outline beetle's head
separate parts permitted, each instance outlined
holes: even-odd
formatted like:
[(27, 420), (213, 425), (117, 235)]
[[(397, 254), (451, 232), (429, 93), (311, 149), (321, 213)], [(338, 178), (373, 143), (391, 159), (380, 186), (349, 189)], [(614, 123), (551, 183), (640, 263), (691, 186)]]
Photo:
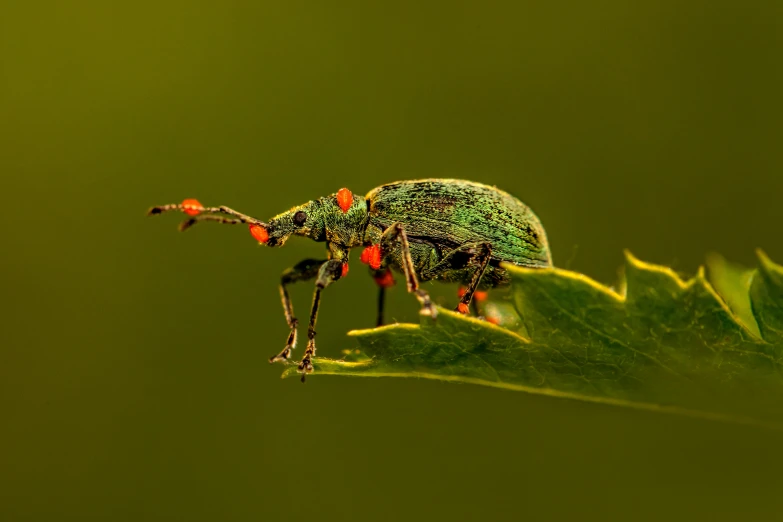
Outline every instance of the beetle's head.
[(344, 188), (336, 193), (298, 206), (274, 217), (266, 223), (223, 206), (217, 207), (205, 207), (196, 199), (186, 199), (181, 203), (152, 207), (147, 215), (155, 215), (170, 211), (180, 211), (192, 216), (180, 224), (180, 230), (185, 230), (202, 221), (215, 221), (228, 224), (248, 224), (252, 235), (257, 241), (271, 247), (283, 245), (292, 234), (308, 237), (316, 241), (327, 241), (341, 246), (350, 247), (362, 244), (364, 232), (368, 221), (368, 212), (365, 199)]
[(367, 222), (367, 206), (364, 198), (344, 188), (336, 193), (295, 207), (270, 219), (264, 228), (267, 236), (253, 234), (259, 241), (269, 246), (282, 246), (291, 235), (303, 236), (318, 241), (327, 241), (346, 246), (354, 246), (362, 243), (364, 230)]

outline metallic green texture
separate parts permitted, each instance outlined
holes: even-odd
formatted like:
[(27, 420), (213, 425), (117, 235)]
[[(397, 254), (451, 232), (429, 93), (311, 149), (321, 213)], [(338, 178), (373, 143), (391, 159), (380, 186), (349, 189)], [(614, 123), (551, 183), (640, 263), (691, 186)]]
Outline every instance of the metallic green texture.
[[(368, 243), (376, 243), (374, 235), (396, 222), (403, 223), (411, 245), (411, 252), (421, 280), (438, 280), (468, 284), (472, 276), (471, 267), (474, 249), (483, 244), (489, 244), (492, 251), (490, 263), (479, 287), (488, 288), (509, 283), (507, 273), (498, 266), (501, 261), (528, 267), (546, 267), (552, 264), (551, 256), (545, 231), (536, 215), (518, 199), (497, 188), (469, 181), (450, 179), (424, 179), (387, 184), (370, 191), (367, 196), (370, 217), (367, 236)], [(395, 268), (399, 266), (399, 261), (393, 256), (391, 263)]]
[[(267, 227), (270, 237), (267, 246), (282, 246), (292, 234), (327, 242), (331, 259), (345, 260), (350, 248), (380, 244), (382, 233), (395, 223), (402, 224), (409, 240), (412, 259), (420, 281), (436, 280), (469, 284), (474, 274), (476, 253), (481, 245), (490, 245), (491, 259), (478, 288), (489, 288), (509, 283), (507, 272), (499, 267), (500, 261), (526, 267), (549, 267), (552, 262), (545, 230), (532, 210), (516, 198), (497, 188), (473, 182), (453, 179), (426, 179), (395, 182), (373, 189), (363, 198), (353, 193), (353, 202), (346, 213), (338, 206), (336, 193), (293, 208), (272, 218)], [(404, 273), (400, 249), (385, 251), (381, 270), (390, 267)], [(304, 212), (306, 219), (297, 223), (295, 216)]]

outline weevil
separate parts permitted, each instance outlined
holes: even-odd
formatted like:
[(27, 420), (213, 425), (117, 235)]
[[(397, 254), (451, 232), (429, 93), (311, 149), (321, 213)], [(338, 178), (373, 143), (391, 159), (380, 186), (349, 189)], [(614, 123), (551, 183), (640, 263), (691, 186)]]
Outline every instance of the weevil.
[(419, 284), (425, 280), (464, 284), (456, 310), (468, 315), (471, 303), (487, 289), (508, 285), (510, 279), (501, 262), (528, 267), (550, 267), (552, 261), (545, 230), (532, 210), (516, 198), (498, 188), (468, 181), (449, 179), (425, 179), (390, 183), (373, 189), (364, 198), (343, 187), (334, 194), (299, 205), (264, 222), (224, 206), (205, 207), (195, 199), (187, 199), (181, 203), (152, 207), (148, 215), (180, 210), (190, 217), (180, 224), (181, 231), (203, 221), (247, 225), (252, 236), (260, 243), (270, 247), (283, 246), (292, 234), (327, 243), (326, 259), (305, 259), (282, 273), (279, 289), (286, 321), (290, 330), (283, 351), (270, 358), (270, 362), (287, 361), (297, 342), (298, 320), (295, 316), (288, 290), (289, 284), (315, 279), (315, 290), (309, 318), (307, 347), (297, 369), (304, 375), (313, 371), (312, 358), (316, 355), (315, 326), (323, 289), (347, 275), (350, 249), (362, 246), (361, 261), (366, 264), (379, 288), (377, 325), (384, 323), (385, 290), (395, 284), (393, 270), (404, 275), (408, 292), (414, 294), (421, 304), (420, 313), (435, 319), (438, 314), (428, 294)]

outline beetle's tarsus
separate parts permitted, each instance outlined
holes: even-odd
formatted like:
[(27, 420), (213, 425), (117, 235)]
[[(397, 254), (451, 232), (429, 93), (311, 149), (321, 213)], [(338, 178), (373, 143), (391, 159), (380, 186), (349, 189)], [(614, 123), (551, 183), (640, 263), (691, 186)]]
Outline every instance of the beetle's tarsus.
[(277, 355), (270, 358), (268, 362), (273, 363), (281, 361), (287, 362), (291, 355), (291, 351), (295, 348), (297, 339), (297, 332), (298, 320), (294, 317), (291, 321), (291, 330), (287, 339), (285, 348)]
[(420, 314), (430, 316), (433, 320), (436, 319), (438, 314), (437, 309), (433, 304), (427, 292), (426, 292), (418, 288), (415, 292), (416, 297), (420, 302), (422, 306), (420, 310)]
[(437, 319), (438, 313), (436, 307), (430, 304), (428, 305), (424, 305), (420, 310), (420, 315), (429, 316), (434, 320)]
[(186, 230), (196, 223), (198, 221), (194, 218), (190, 218), (181, 222), (178, 227), (178, 231), (182, 232)]
[(283, 361), (281, 362), (287, 362), (290, 356), (292, 348), (291, 346), (286, 346), (279, 354), (274, 356), (270, 357), (269, 362), (272, 363)]
[(298, 371), (302, 373), (302, 377), (301, 381), (305, 382), (306, 375), (313, 372), (314, 368), (312, 364), (312, 359), (315, 355), (315, 343), (312, 338), (308, 343), (304, 356), (298, 366)]
[(312, 373), (314, 369), (311, 358), (308, 354), (300, 363), (298, 366), (298, 371), (304, 373)]

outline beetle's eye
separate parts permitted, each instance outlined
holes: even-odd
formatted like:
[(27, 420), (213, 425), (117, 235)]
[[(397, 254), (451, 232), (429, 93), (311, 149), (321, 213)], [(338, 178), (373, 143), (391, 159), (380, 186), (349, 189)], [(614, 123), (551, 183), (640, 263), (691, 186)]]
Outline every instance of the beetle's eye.
[(306, 221), (307, 217), (306, 213), (302, 211), (299, 211), (294, 214), (293, 220), (294, 224), (298, 226), (302, 226)]

